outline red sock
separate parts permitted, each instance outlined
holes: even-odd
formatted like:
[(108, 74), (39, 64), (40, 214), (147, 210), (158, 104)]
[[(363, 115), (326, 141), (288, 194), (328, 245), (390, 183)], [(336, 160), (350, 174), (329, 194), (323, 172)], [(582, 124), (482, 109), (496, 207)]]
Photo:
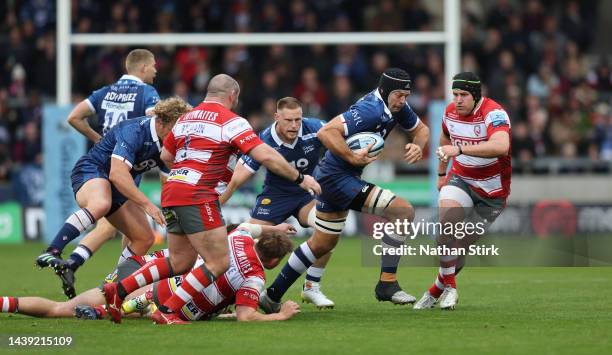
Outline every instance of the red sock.
[(457, 256), (449, 256), (443, 255), (445, 256), (440, 256), (440, 273), (443, 277), (443, 281), (442, 281), (445, 286), (449, 286), (451, 287), (456, 288), (456, 282), (455, 278), (456, 272), (455, 270), (457, 262)]
[(0, 312), (5, 313), (16, 313), (18, 309), (18, 299), (15, 297), (0, 297)]
[(184, 279), (182, 283), (173, 294), (163, 305), (172, 311), (179, 311), (185, 304), (191, 300), (206, 287), (212, 283), (211, 279), (204, 270), (203, 266), (191, 271)]
[(433, 284), (429, 289), (428, 291), (430, 295), (438, 299), (443, 292), (444, 290), (444, 284), (442, 274), (441, 276), (440, 271), (437, 275), (436, 279)]
[(122, 280), (120, 284), (124, 289), (127, 295), (128, 294), (144, 286), (168, 277), (172, 276), (170, 273), (169, 258), (160, 258), (149, 261), (131, 275)]

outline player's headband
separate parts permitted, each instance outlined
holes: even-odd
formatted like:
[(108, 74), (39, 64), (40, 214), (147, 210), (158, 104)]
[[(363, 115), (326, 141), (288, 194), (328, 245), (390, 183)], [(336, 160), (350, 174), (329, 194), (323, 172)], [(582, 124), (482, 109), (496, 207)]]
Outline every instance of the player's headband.
[(388, 96), (392, 91), (399, 90), (411, 90), (411, 80), (409, 74), (403, 70), (395, 68), (392, 68), (385, 71), (381, 76), (379, 80), (378, 87), (380, 91), (381, 95), (386, 102), (388, 97)]
[(468, 91), (474, 98), (475, 102), (479, 101), (481, 97), (481, 83), (479, 78), (474, 73), (468, 72), (461, 72), (463, 73), (456, 74), (453, 78), (452, 85), (452, 89), (458, 89)]

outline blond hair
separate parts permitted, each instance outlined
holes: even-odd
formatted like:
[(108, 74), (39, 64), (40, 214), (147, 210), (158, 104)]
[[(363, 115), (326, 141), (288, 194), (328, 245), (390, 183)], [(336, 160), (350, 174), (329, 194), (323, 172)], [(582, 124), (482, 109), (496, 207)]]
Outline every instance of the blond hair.
[(161, 100), (155, 105), (154, 110), (155, 115), (160, 122), (164, 125), (170, 124), (174, 124), (179, 117), (188, 112), (192, 109), (192, 106), (179, 97), (172, 97), (167, 99)]
[(287, 108), (288, 109), (294, 109), (301, 108), (301, 103), (297, 98), (291, 97), (284, 97), (277, 101), (277, 111)]
[(154, 60), (154, 54), (150, 51), (146, 49), (133, 49), (127, 56), (125, 62), (125, 66), (128, 73), (136, 71), (141, 64), (147, 64)]

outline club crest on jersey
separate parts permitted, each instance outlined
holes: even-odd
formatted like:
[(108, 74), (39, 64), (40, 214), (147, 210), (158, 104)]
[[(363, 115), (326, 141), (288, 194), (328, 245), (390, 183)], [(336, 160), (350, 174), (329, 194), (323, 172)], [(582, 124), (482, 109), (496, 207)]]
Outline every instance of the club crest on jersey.
[(479, 125), (475, 125), (474, 128), (474, 132), (476, 136), (480, 136), (481, 132), (481, 126)]

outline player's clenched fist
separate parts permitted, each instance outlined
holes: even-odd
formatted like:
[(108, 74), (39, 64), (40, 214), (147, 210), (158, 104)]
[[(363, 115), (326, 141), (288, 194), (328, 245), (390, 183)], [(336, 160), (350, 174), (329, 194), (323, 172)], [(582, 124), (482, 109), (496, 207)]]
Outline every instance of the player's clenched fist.
[(300, 312), (300, 308), (298, 304), (293, 301), (289, 300), (282, 304), (281, 308), (279, 312), (283, 317), (284, 320), (289, 319), (295, 315), (296, 314)]
[(311, 176), (309, 175), (304, 175), (304, 179), (299, 185), (300, 187), (306, 191), (310, 192), (312, 194), (319, 195), (321, 192), (321, 188), (317, 181)]
[(416, 162), (420, 160), (422, 158), (423, 154), (421, 147), (419, 145), (412, 143), (410, 143), (405, 146), (405, 150), (404, 159), (407, 163), (411, 164)]
[(378, 156), (371, 157), (368, 155), (371, 148), (372, 148), (373, 144), (369, 144), (368, 146), (354, 151), (352, 156), (353, 158), (351, 162), (350, 161), (351, 165), (359, 167), (365, 166), (376, 160)]
[(458, 156), (460, 153), (459, 147), (451, 145), (445, 145), (440, 147), (436, 150), (436, 154), (440, 161), (447, 162), (450, 158)]

